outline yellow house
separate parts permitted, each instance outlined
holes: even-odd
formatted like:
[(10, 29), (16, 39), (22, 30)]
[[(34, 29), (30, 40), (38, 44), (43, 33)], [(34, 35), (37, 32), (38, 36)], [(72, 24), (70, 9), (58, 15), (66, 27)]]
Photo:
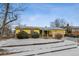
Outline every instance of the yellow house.
[(50, 28), (52, 27), (26, 27), (22, 28), (16, 27), (15, 34), (17, 34), (21, 31), (25, 31), (26, 32), (30, 35), (31, 35), (33, 31), (34, 32), (38, 33), (41, 38), (47, 37), (48, 38), (55, 38), (57, 34), (61, 34), (63, 38), (65, 34), (65, 30), (61, 28), (54, 27)]
[(42, 31), (42, 37), (55, 38), (57, 34), (63, 35), (62, 36), (63, 38), (65, 34), (65, 30), (61, 28), (53, 27), (46, 27), (41, 29)]
[(26, 33), (31, 34), (33, 32), (38, 32), (36, 33), (40, 34), (40, 29), (37, 27), (23, 27), (25, 28), (16, 27), (15, 30), (15, 34), (17, 34), (21, 31), (25, 31)]

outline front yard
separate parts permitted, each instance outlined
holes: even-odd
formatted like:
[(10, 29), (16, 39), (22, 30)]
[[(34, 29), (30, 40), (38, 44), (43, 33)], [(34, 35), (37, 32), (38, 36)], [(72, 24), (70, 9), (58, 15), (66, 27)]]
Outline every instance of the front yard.
[[(64, 50), (68, 50), (68, 49), (76, 49), (77, 45), (75, 44), (75, 42), (71, 41), (70, 40), (67, 40), (67, 38), (62, 38), (62, 40), (57, 40), (57, 39), (41, 39), (41, 38), (38, 38), (38, 39), (32, 39), (30, 38), (30, 39), (20, 39), (20, 40), (19, 39), (9, 39), (4, 41), (0, 41), (0, 47), (1, 49), (6, 50), (5, 53), (1, 54), (0, 55), (12, 55), (12, 56), (15, 55), (16, 56), (20, 55), (21, 57), (22, 55), (27, 56), (30, 55), (31, 56), (31, 55), (42, 55), (42, 54), (46, 54), (46, 53), (54, 53), (58, 51), (64, 51)], [(53, 55), (53, 54), (50, 54)], [(64, 41), (63, 41), (64, 40)], [(8, 52), (7, 51), (8, 51)], [(47, 55), (48, 55), (48, 54)]]

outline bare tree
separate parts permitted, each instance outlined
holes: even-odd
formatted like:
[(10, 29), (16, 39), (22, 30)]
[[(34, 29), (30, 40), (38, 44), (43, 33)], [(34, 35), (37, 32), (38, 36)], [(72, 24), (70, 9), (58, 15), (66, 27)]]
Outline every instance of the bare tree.
[(20, 4), (16, 4), (19, 6), (15, 7), (16, 5), (15, 4), (5, 3), (3, 4), (0, 4), (1, 5), (2, 5), (2, 9), (0, 11), (2, 12), (0, 14), (4, 15), (0, 17), (3, 17), (1, 18), (2, 22), (0, 25), (1, 25), (1, 29), (0, 27), (2, 33), (0, 34), (5, 35), (7, 34), (4, 34), (8, 31), (5, 31), (5, 28), (9, 26), (6, 25), (8, 25), (14, 21), (16, 21), (18, 18), (20, 12), (18, 11), (23, 11), (24, 9), (20, 7)]
[(54, 22), (56, 27), (60, 27), (60, 23), (59, 19), (56, 19)]
[(72, 34), (72, 28), (68, 23), (65, 27), (66, 34), (65, 35), (67, 36), (71, 36)]
[(63, 19), (57, 19), (53, 22), (51, 22), (50, 26), (53, 27), (53, 26), (56, 27), (62, 27), (66, 26), (67, 22)]
[[(9, 24), (9, 23), (14, 21), (17, 20), (17, 15), (14, 15), (14, 17), (12, 18), (13, 20), (7, 18), (10, 17), (9, 12), (10, 11), (10, 4), (9, 3), (6, 3), (4, 4), (4, 14), (3, 15), (4, 15), (4, 18), (3, 18), (3, 23), (2, 23), (1, 32), (2, 32), (1, 34), (3, 35), (5, 35), (6, 31), (4, 30), (8, 28), (5, 28), (6, 25)], [(7, 20), (10, 20), (7, 22)], [(13, 14), (13, 12), (11, 12)], [(13, 16), (13, 15), (12, 15)]]

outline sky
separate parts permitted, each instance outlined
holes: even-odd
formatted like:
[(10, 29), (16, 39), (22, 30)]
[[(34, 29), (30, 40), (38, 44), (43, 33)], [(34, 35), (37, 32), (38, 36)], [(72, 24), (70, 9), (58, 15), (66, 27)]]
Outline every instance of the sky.
[(64, 19), (64, 20), (74, 26), (79, 26), (79, 4), (77, 3), (28, 3), (23, 5), (27, 7), (26, 8), (24, 12), (22, 14), (20, 18), (20, 21), (19, 21), (22, 25), (33, 26), (40, 26), (41, 27), (50, 26), (50, 22), (51, 22), (58, 18)]

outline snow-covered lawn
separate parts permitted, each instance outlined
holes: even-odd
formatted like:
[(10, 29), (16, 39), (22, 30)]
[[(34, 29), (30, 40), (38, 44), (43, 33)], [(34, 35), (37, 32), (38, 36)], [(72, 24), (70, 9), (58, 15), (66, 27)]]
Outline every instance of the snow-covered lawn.
[[(62, 40), (57, 40), (57, 39), (41, 39), (40, 37), (39, 39), (21, 39), (20, 41), (19, 39), (9, 39), (10, 40), (0, 41), (0, 48), (6, 50), (9, 52), (13, 53), (13, 54), (8, 54), (8, 55), (12, 55), (12, 56), (15, 55), (16, 56), (20, 55), (21, 56), (21, 55), (40, 55), (40, 54), (42, 55), (44, 54), (51, 51), (62, 50), (62, 49), (70, 49), (70, 48), (75, 48), (75, 47), (78, 47), (76, 46), (75, 42), (69, 40), (66, 40), (66, 38), (64, 38)], [(52, 53), (51, 55), (53, 55)], [(65, 40), (63, 41), (63, 40)], [(47, 54), (48, 55), (48, 54)], [(50, 54), (49, 54), (50, 55)]]
[[(61, 51), (56, 52), (52, 53), (41, 54), (40, 56), (79, 56), (79, 48), (74, 48), (76, 49), (72, 49)], [(38, 56), (39, 56), (39, 55), (38, 54)]]
[(78, 39), (79, 41), (79, 38), (69, 37), (65, 37), (65, 39), (70, 40), (76, 42)]
[(59, 41), (63, 41), (63, 38), (62, 40), (50, 39), (43, 39), (39, 38), (41, 39), (10, 39), (2, 41), (0, 41), (0, 46), (5, 46), (14, 45), (18, 45), (31, 44), (42, 43), (55, 42)]

